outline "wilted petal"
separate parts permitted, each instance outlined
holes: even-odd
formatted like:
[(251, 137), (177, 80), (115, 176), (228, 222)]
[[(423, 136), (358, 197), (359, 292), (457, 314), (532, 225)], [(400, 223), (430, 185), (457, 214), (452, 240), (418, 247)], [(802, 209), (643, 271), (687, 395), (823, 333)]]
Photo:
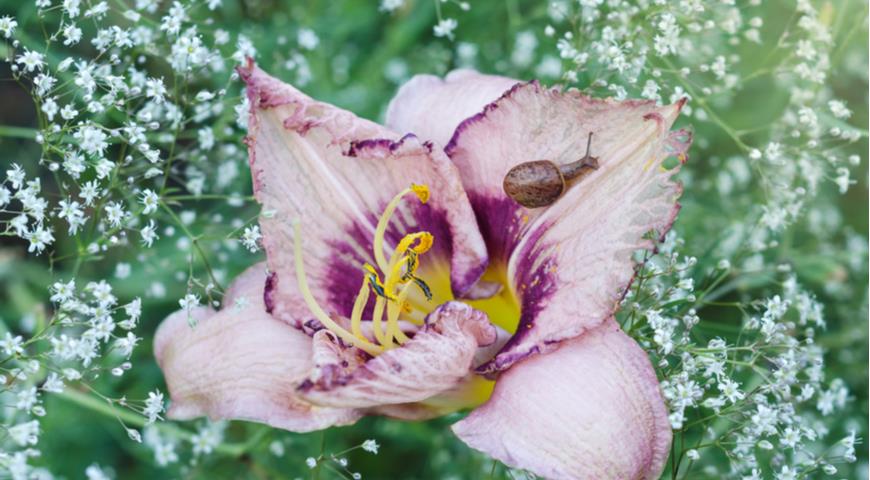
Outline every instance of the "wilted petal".
[(485, 314), (459, 302), (450, 302), (441, 306), (429, 315), (426, 326), (404, 345), (387, 351), (364, 363), (360, 362), (355, 349), (343, 349), (334, 342), (324, 342), (324, 347), (347, 351), (333, 351), (320, 355), (319, 359), (332, 358), (332, 362), (319, 361), (314, 376), (300, 388), (301, 395), (312, 403), (337, 407), (367, 408), (385, 404), (403, 404), (423, 401), (452, 389), (463, 382), (472, 367), (477, 349), (490, 345), (498, 339), (496, 329), (489, 323)]
[(611, 320), (577, 339), (563, 342), (557, 350), (525, 360), (502, 374), (489, 401), (453, 427), (454, 432), (466, 443), (513, 467), (522, 468), (544, 477), (558, 479), (657, 479), (666, 461), (671, 440), (671, 431), (667, 413), (653, 368), (643, 350)]
[[(662, 161), (674, 154), (674, 142), (668, 133), (683, 103), (658, 108), (654, 102), (599, 100), (586, 97), (572, 90), (564, 93), (532, 83), (516, 87), (476, 117), (462, 124), (447, 151), (460, 170), (494, 264), (508, 261), (506, 279), (521, 304), (521, 317), (517, 333), (487, 370), (499, 370), (528, 355), (551, 348), (558, 342), (595, 327), (612, 314), (634, 274), (633, 251), (652, 245), (641, 237), (649, 231), (667, 232), (677, 213), (680, 187), (669, 179), (677, 169), (663, 170)], [(599, 159), (600, 166), (567, 190), (559, 200), (547, 208), (529, 210), (507, 198), (501, 182), (509, 169), (523, 162), (545, 158), (561, 165), (583, 157), (589, 132), (594, 132), (591, 154)]]
[(274, 319), (265, 312), (262, 298), (265, 273), (261, 264), (247, 270), (229, 289), (227, 306), (217, 313), (205, 308), (193, 309), (192, 316), (196, 323), (194, 327), (189, 326), (187, 312), (179, 311), (169, 316), (161, 325), (156, 333), (154, 347), (157, 360), (163, 371), (172, 401), (169, 416), (176, 419), (189, 419), (205, 415), (215, 419), (240, 419), (261, 422), (277, 427), (300, 432), (353, 423), (362, 414), (351, 410), (316, 407), (300, 399), (296, 393), (296, 386), (309, 373), (311, 366), (311, 339), (299, 330)]
[(519, 81), (501, 76), (483, 75), (471, 70), (463, 70), (451, 71), (444, 79), (431, 75), (416, 75), (401, 87), (389, 105), (386, 114), (386, 126), (396, 131), (413, 133), (419, 137), (436, 142), (441, 147), (447, 146), (457, 126), (464, 120), (482, 111), (485, 106), (497, 99)]
[(429, 185), (432, 199), (424, 205), (411, 195), (400, 206), (385, 237), (390, 248), (405, 234), (425, 229), (435, 235), (435, 248), (428, 254), (424, 266), (440, 259), (450, 271), (452, 291), (460, 295), (475, 282), (485, 268), (486, 252), (456, 168), (442, 151), (412, 135), (404, 136), (338, 108), (312, 99), (296, 89), (269, 76), (254, 66), (239, 70), (247, 85), (251, 114), (248, 141), (255, 195), (265, 209), (260, 221), (264, 236), (263, 241), (272, 275), (267, 290), (267, 308), (280, 319), (298, 325), (311, 318), (309, 311), (295, 291), (292, 220), (299, 219), (302, 225), (306, 273), (317, 301), (330, 312), (348, 318), (363, 277), (362, 263), (372, 261), (372, 240), (378, 218), (391, 198), (414, 183)]

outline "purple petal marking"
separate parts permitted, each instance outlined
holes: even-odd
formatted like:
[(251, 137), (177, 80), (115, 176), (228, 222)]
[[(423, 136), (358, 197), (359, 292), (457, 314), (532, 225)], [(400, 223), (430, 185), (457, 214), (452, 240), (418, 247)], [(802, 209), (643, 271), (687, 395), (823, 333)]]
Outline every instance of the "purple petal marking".
[(266, 277), (263, 294), (264, 305), (267, 313), (271, 314), (274, 308), (275, 302), (274, 296), (277, 288), (277, 273), (273, 272), (269, 272)]
[[(370, 230), (364, 227), (357, 221), (346, 228), (340, 240), (331, 241), (328, 246), (332, 250), (331, 259), (327, 268), (329, 306), (341, 316), (350, 317), (364, 274), (362, 267), (364, 263), (376, 264), (372, 254), (373, 244), (373, 236)], [(385, 239), (388, 244), (395, 245), (407, 234), (422, 230), (430, 232), (436, 238), (430, 251), (425, 254), (421, 260), (423, 264), (433, 261), (443, 261), (449, 263), (452, 253), (452, 237), (447, 221), (446, 213), (434, 208), (429, 204), (421, 204), (409, 196), (409, 203), (406, 208), (410, 215), (406, 216), (398, 212), (391, 221), (385, 233)], [(376, 298), (371, 295), (363, 314), (363, 318), (371, 318)], [(472, 283), (483, 273), (472, 271), (467, 275)], [(373, 214), (371, 218), (371, 225), (378, 223)], [(408, 218), (414, 218), (414, 225), (408, 223)]]
[(473, 193), (469, 193), (469, 197), (481, 234), (484, 239), (491, 262), (507, 262), (510, 256), (523, 234), (522, 207), (507, 196), (495, 197)]
[(462, 121), (455, 130), (450, 140), (444, 148), (445, 153), (449, 156), (452, 154), (458, 140), (462, 133), (471, 125), (486, 117), (489, 112), (499, 107), (498, 103), (502, 100), (510, 97), (518, 90), (528, 85), (532, 85), (536, 88), (540, 88), (540, 84), (536, 79), (528, 82), (521, 82), (516, 84), (506, 91), (500, 97), (484, 107), (482, 111)]
[(555, 256), (540, 258), (546, 254), (550, 246), (540, 241), (549, 226), (544, 224), (527, 234), (530, 238), (518, 255), (519, 261), (516, 266), (515, 285), (520, 303), (520, 317), (516, 331), (513, 335), (492, 360), (482, 365), (476, 369), (478, 373), (491, 375), (501, 370), (503, 366), (514, 363), (518, 360), (539, 352), (540, 348), (536, 346), (525, 352), (517, 352), (504, 355), (500, 353), (510, 350), (512, 346), (518, 344), (533, 327), (538, 314), (545, 309), (550, 298), (556, 291), (558, 284), (555, 274), (557, 266)]
[(379, 138), (359, 140), (352, 141), (345, 155), (352, 157), (356, 157), (368, 150), (375, 151), (382, 149), (389, 153), (393, 153), (402, 148), (406, 141), (411, 140), (416, 140), (419, 145), (415, 145), (414, 148), (421, 146), (426, 149), (431, 153), (433, 147), (431, 142), (427, 141), (420, 142), (417, 136), (412, 133), (408, 133), (396, 141), (384, 138)]

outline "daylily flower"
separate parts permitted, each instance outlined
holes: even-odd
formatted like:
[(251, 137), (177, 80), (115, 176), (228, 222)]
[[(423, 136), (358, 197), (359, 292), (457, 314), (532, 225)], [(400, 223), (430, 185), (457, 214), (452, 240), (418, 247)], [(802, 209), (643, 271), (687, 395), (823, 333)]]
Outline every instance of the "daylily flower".
[[(370, 413), (413, 421), (469, 408), (474, 411), (452, 427), (460, 439), (506, 464), (552, 478), (657, 478), (667, 458), (672, 435), (655, 372), (642, 348), (619, 328), (613, 315), (634, 274), (633, 253), (650, 247), (669, 229), (677, 213), (680, 190), (663, 164), (669, 156), (684, 160), (690, 137), (686, 131), (669, 132), (683, 102), (661, 107), (652, 102), (601, 100), (506, 78), (456, 70), (445, 78), (419, 75), (403, 86), (388, 108), (385, 127), (309, 97), (249, 64), (240, 70), (251, 106), (248, 143), (256, 197), (266, 213), (259, 219), (268, 261), (243, 273), (226, 292), (221, 311), (200, 307), (171, 315), (158, 330), (154, 347), (173, 399), (168, 417), (182, 420), (200, 416), (251, 420), (298, 432), (349, 424)], [(547, 208), (526, 209), (504, 195), (502, 180), (511, 166), (540, 158), (563, 164), (583, 156), (590, 131), (599, 166)]]

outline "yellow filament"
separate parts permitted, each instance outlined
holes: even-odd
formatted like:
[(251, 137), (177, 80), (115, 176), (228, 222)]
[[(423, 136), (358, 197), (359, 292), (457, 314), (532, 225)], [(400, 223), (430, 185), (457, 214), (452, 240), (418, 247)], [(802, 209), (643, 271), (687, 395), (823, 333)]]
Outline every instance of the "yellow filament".
[(361, 319), (363, 311), (368, 301), (370, 293), (368, 279), (364, 277), (362, 283), (360, 290), (354, 304), (351, 317), (351, 326), (354, 336), (363, 340), (367, 340), (365, 336), (363, 335), (361, 327)]
[(294, 256), (297, 280), (300, 291), (309, 309), (315, 317), (322, 323), (324, 327), (334, 333), (345, 342), (361, 349), (374, 356), (383, 352), (383, 348), (363, 339), (358, 338), (334, 322), (329, 316), (318, 304), (311, 293), (304, 270), (301, 239), (301, 227), (298, 221), (293, 221), (294, 235)]
[(376, 302), (373, 312), (372, 325), (375, 338), (381, 345), (385, 345), (385, 335), (382, 326), (382, 318), (385, 306), (385, 301), (384, 297), (378, 296)]
[(388, 271), (388, 265), (386, 257), (384, 253), (384, 236), (390, 220), (401, 200), (406, 194), (413, 192), (424, 205), (429, 200), (429, 191), (427, 185), (412, 185), (412, 186), (402, 191), (398, 194), (389, 202), (380, 218), (376, 228), (374, 239), (374, 255), (379, 268), (384, 272)]
[[(410, 340), (399, 327), (398, 318), (402, 312), (411, 313), (407, 299), (409, 293), (418, 280), (414, 275), (417, 269), (420, 255), (428, 251), (433, 246), (434, 238), (429, 232), (417, 232), (403, 236), (388, 262), (384, 252), (384, 236), (390, 220), (402, 198), (409, 193), (414, 193), (424, 205), (429, 199), (430, 194), (427, 185), (412, 185), (397, 195), (390, 201), (379, 219), (374, 238), (374, 257), (381, 271), (385, 276), (382, 283), (376, 268), (368, 264), (363, 265), (365, 274), (351, 312), (350, 331), (337, 324), (318, 304), (311, 293), (304, 270), (301, 234), (301, 227), (298, 221), (293, 221), (294, 237), (294, 259), (300, 292), (313, 315), (328, 329), (349, 345), (355, 346), (374, 356), (395, 346), (394, 341), (402, 344)], [(373, 289), (377, 295), (372, 318), (372, 331), (377, 344), (367, 339), (362, 329), (362, 316)], [(415, 316), (412, 321), (421, 323)], [(398, 285), (402, 285), (400, 291), (396, 292)], [(387, 317), (384, 325), (385, 309)]]
[(410, 339), (401, 331), (398, 322), (398, 317), (405, 304), (405, 300), (414, 284), (408, 283), (402, 289), (398, 296), (397, 301), (388, 305), (388, 318), (387, 322), (386, 343), (384, 346), (387, 348), (392, 348), (392, 341), (394, 337), (399, 344), (403, 344)]

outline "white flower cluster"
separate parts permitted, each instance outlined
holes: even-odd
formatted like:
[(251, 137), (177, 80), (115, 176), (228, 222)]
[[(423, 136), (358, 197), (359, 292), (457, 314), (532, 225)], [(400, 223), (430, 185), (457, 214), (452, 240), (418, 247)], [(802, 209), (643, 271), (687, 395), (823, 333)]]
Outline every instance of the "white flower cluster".
[[(0, 416), (0, 421), (9, 434), (0, 443), (0, 469), (15, 479), (31, 478), (33, 470), (29, 462), (40, 455), (38, 444), (41, 431), (39, 418), (47, 414), (43, 401), (44, 394), (75, 396), (82, 394), (68, 391), (97, 379), (106, 371), (118, 378), (131, 368), (130, 357), (141, 339), (133, 332), (142, 314), (139, 298), (120, 306), (111, 286), (106, 281), (90, 282), (82, 289), (77, 289), (74, 280), (54, 282), (50, 290), (54, 313), (46, 323), (30, 333), (28, 338), (6, 332), (0, 342), (3, 358), (2, 388), (0, 394), (8, 408)], [(142, 423), (149, 424), (158, 420), (164, 409), (163, 394), (155, 390), (142, 405), (122, 399), (116, 400), (104, 398), (107, 404), (129, 409), (143, 416)], [(138, 431), (128, 429), (131, 438), (137, 439)]]
[[(645, 260), (634, 286), (625, 299), (625, 329), (647, 345), (663, 380), (661, 386), (670, 410), (670, 421), (683, 451), (677, 453), (676, 468), (690, 469), (693, 462), (705, 455), (723, 455), (730, 465), (730, 471), (716, 472), (722, 478), (761, 478), (759, 472), (772, 468), (779, 473), (777, 478), (794, 474), (796, 478), (820, 471), (837, 470), (833, 464), (854, 461), (854, 451), (828, 439), (831, 432), (823, 419), (843, 410), (849, 402), (850, 396), (844, 382), (837, 378), (826, 384), (823, 349), (814, 342), (818, 331), (825, 328), (823, 305), (799, 284), (794, 274), (783, 268), (778, 292), (762, 299), (731, 302), (718, 300), (732, 293), (742, 275), (755, 274), (734, 269), (729, 261), (722, 261), (707, 271), (706, 279), (697, 288), (687, 279), (700, 278), (695, 258), (682, 258), (677, 252), (686, 244), (672, 231), (661, 246), (659, 254)], [(727, 320), (716, 329), (728, 334), (707, 339), (714, 320), (700, 318), (710, 306), (733, 309), (737, 321)], [(780, 453), (772, 457), (765, 452), (779, 448)]]
[[(59, 1), (36, 0), (37, 15), (22, 19), (0, 15), (1, 58), (34, 104), (38, 128), (15, 127), (11, 135), (33, 141), (0, 170), (0, 235), (21, 239), (21, 250), (50, 262), (56, 279), (44, 297), (48, 319), (29, 320), (0, 334), (0, 351), (5, 356), (0, 395), (8, 406), (0, 420), (9, 434), (0, 443), (0, 477), (29, 478), (39, 473), (29, 465), (39, 453), (40, 417), (45, 414), (43, 394), (53, 393), (119, 420), (132, 441), (144, 441), (139, 429), (147, 426), (144, 439), (162, 465), (178, 460), (175, 447), (181, 439), (190, 442), (194, 456), (211, 452), (223, 439), (218, 428), (193, 434), (149, 426), (162, 418), (165, 400), (162, 393), (153, 390), (144, 401), (102, 396), (94, 386), (125, 375), (132, 367), (131, 355), (143, 339), (134, 332), (142, 312), (142, 300), (118, 293), (107, 280), (87, 281), (81, 273), (86, 263), (109, 262), (119, 281), (156, 267), (145, 260), (157, 258), (160, 241), (173, 241), (189, 262), (185, 277), (174, 279), (187, 284), (187, 303), (218, 294), (222, 270), (211, 268), (207, 255), (217, 255), (221, 261), (242, 247), (256, 253), (261, 236), (254, 217), (225, 219), (220, 214), (200, 217), (194, 209), (182, 207), (206, 198), (226, 201), (233, 208), (244, 207), (252, 198), (238, 193), (251, 188), (245, 176), (247, 156), (240, 141), (246, 127), (248, 103), (238, 91), (233, 65), (256, 55), (252, 42), (241, 34), (231, 46), (232, 35), (223, 29), (202, 31), (202, 18), (221, 5), (220, 0), (159, 2), (152, 0), (124, 2), (67, 0)], [(300, 29), (297, 36), (300, 49), (315, 49), (320, 41), (314, 30)], [(156, 280), (136, 292), (148, 297), (164, 296), (167, 288)], [(108, 472), (95, 463), (85, 474), (90, 478), (103, 478)], [(212, 228), (208, 238), (194, 231), (199, 223)], [(33, 32), (45, 32), (43, 39), (33, 39)], [(172, 259), (160, 259), (162, 269)], [(0, 127), (0, 136), (10, 135)]]
[[(42, 119), (40, 129), (29, 132), (43, 150), (38, 162), (13, 163), (0, 184), (0, 232), (27, 240), (29, 253), (41, 254), (58, 242), (60, 220), (67, 235), (82, 245), (78, 254), (95, 256), (110, 248), (126, 246), (137, 237), (142, 246), (151, 247), (161, 238), (160, 229), (162, 222), (181, 228), (173, 218), (158, 214), (170, 204), (197, 199), (207, 187), (212, 194), (236, 186), (246, 153), (239, 148), (237, 131), (231, 127), (217, 132), (210, 126), (231, 107), (241, 119), (247, 115), (246, 101), (240, 104), (223, 89), (189, 92), (188, 87), (194, 80), (222, 74), (225, 82), (235, 77), (224, 60), (228, 55), (240, 63), (255, 53), (249, 40), (240, 35), (238, 51), (219, 50), (228, 40), (227, 32), (217, 31), (211, 40), (200, 34), (190, 19), (201, 4), (174, 2), (159, 20), (159, 28), (145, 20), (157, 10), (155, 2), (137, 2), (135, 10), (118, 10), (107, 2), (99, 2), (83, 12), (81, 2), (66, 1), (54, 25), (48, 15), (41, 17), (55, 33), (46, 39), (49, 44), (71, 46), (90, 39), (98, 54), (92, 58), (76, 56), (48, 57), (14, 36), (18, 22), (10, 16), (0, 19), (0, 32), (14, 52), (7, 59), (16, 78), (33, 82), (32, 93)], [(148, 57), (163, 60), (174, 70), (170, 79), (151, 75), (140, 67)], [(32, 167), (38, 163), (58, 175), (59, 184), (46, 187)], [(301, 30), (298, 39), (303, 48), (315, 48), (319, 40), (312, 30)], [(250, 250), (256, 250), (256, 230), (247, 230), (242, 242)], [(178, 139), (189, 129), (196, 130), (196, 141), (180, 147)], [(101, 25), (110, 11), (125, 19), (118, 24)], [(225, 195), (230, 202), (242, 203), (238, 194)], [(180, 184), (192, 195), (178, 194)]]

